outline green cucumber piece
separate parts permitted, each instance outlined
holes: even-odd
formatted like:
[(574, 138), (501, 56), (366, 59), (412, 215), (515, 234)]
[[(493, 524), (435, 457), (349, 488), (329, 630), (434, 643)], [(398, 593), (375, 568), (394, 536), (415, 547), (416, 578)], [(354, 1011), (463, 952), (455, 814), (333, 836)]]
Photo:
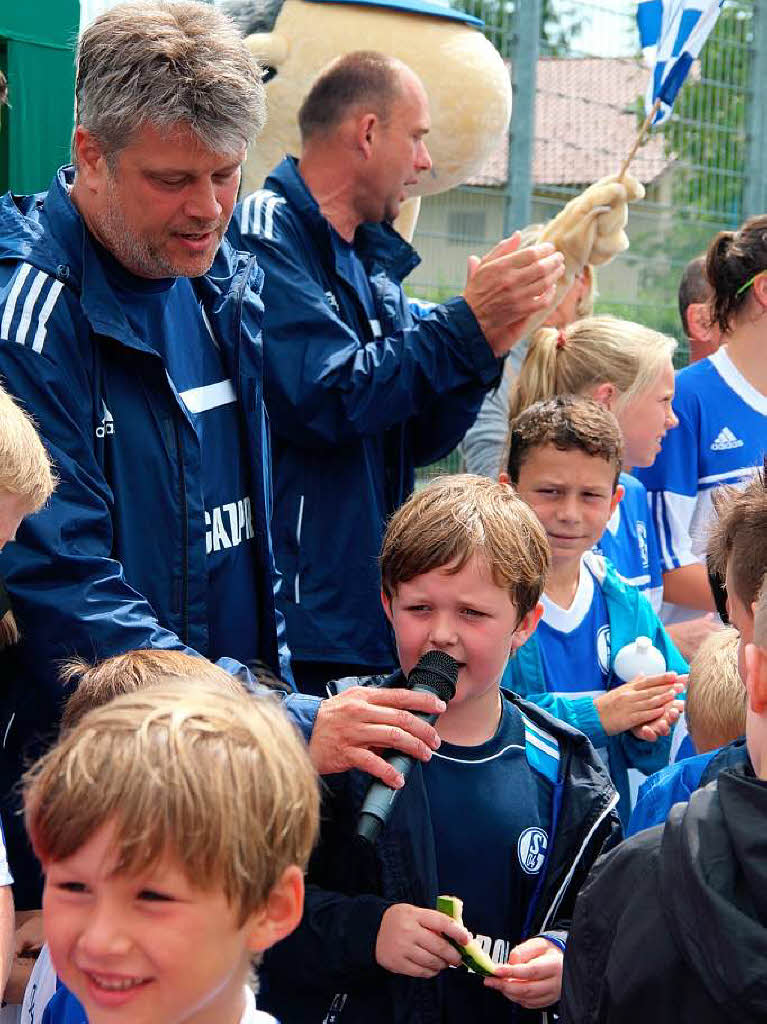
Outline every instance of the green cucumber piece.
[[(444, 936), (460, 953), (463, 965), (471, 971), (484, 977), (496, 975), (496, 965), (475, 939), (471, 939), (469, 943), (465, 945), (460, 944), (448, 936)], [(462, 925), (463, 902), (456, 896), (443, 895), (438, 897), (436, 909), (455, 920), (458, 924)]]

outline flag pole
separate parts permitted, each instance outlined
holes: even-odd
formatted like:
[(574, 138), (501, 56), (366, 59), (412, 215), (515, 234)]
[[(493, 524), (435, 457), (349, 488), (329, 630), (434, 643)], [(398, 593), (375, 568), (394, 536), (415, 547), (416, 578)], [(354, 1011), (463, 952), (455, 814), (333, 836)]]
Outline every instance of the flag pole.
[(646, 118), (628, 155), (622, 165), (618, 177), (618, 181), (622, 180), (630, 164), (649, 129), (656, 114), (660, 109), (662, 99), (658, 98)]

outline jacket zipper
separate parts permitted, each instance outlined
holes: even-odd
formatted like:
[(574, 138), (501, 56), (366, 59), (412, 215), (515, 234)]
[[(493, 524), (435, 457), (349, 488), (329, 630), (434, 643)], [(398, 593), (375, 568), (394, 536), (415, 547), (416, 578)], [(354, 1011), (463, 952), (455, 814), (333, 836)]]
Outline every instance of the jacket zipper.
[(299, 568), (300, 560), (300, 548), (305, 495), (300, 496), (299, 506), (296, 529), (297, 557), (296, 570), (294, 582), (294, 598), (296, 606), (300, 604), (300, 572)]
[(577, 853), (572, 862), (569, 870), (558, 891), (555, 895), (538, 931), (543, 932), (549, 924), (560, 904), (568, 886), (587, 847), (597, 830), (612, 810), (616, 807), (619, 800), (619, 794), (615, 792), (586, 835)]
[(188, 532), (188, 507), (185, 482), (185, 471), (180, 432), (177, 418), (174, 415), (174, 426), (177, 454), (179, 465), (179, 486), (182, 509), (183, 535), (182, 574), (182, 593), (181, 608), (183, 619), (182, 638), (183, 644), (188, 645), (189, 622), (188, 617), (188, 577), (189, 573), (188, 554), (189, 537)]

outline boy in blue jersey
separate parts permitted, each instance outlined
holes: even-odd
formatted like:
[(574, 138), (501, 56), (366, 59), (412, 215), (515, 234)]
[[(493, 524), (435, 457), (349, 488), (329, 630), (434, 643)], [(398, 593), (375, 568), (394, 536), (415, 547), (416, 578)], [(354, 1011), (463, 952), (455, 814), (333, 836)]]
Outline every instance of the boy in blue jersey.
[[(401, 670), (384, 680), (374, 676), (365, 682), (398, 686), (427, 650), (446, 651), (460, 664), (456, 694), (436, 725), (443, 743), (427, 765), (415, 765), (375, 846), (367, 846), (355, 837), (355, 826), (371, 777), (355, 771), (333, 778), (326, 793), (320, 844), (310, 864), (305, 915), (297, 932), (270, 951), (262, 971), (264, 1007), (292, 1024), (324, 1020), (355, 1024), (422, 1024), (428, 1022), (488, 1024), (541, 1019), (540, 1010), (558, 1001), (563, 950), (575, 894), (599, 851), (619, 836), (614, 790), (587, 738), (498, 686), (507, 659), (534, 631), (550, 555), (544, 532), (529, 508), (505, 485), (469, 475), (442, 478), (414, 495), (392, 517), (384, 539), (381, 562), (384, 609), (394, 628)], [(459, 957), (447, 938), (466, 943), (468, 929), (498, 966), (496, 976), (485, 980), (459, 967)], [(456, 895), (464, 903), (463, 927), (435, 909), (438, 894)]]
[[(540, 519), (551, 546), (552, 562), (543, 597), (543, 615), (537, 634), (510, 663), (504, 679), (511, 688), (583, 731), (602, 753), (621, 798), (619, 812), (625, 822), (630, 812), (628, 769), (635, 768), (647, 775), (668, 763), (671, 725), (677, 720), (680, 706), (676, 699), (685, 686), (677, 677), (688, 669), (644, 596), (619, 578), (611, 563), (590, 551), (622, 498), (618, 483), (622, 460), (622, 437), (615, 417), (600, 404), (585, 398), (559, 397), (534, 404), (511, 422), (508, 472), (501, 479), (511, 482)], [(667, 673), (647, 678), (640, 676), (622, 685), (613, 668), (616, 653), (639, 636), (648, 636), (665, 657)]]
[(225, 691), (217, 680), (213, 686), (156, 672), (153, 687), (123, 695), (85, 715), (31, 771), (26, 778), (25, 806), (28, 832), (46, 875), (42, 917), (51, 960), (63, 985), (48, 1004), (43, 1020), (52, 1024), (181, 1024), (266, 1024), (273, 1020), (257, 1010), (248, 982), (252, 959), (292, 929), (301, 917), (304, 869), (317, 831), (319, 801), (316, 775), (300, 738), (276, 702)]

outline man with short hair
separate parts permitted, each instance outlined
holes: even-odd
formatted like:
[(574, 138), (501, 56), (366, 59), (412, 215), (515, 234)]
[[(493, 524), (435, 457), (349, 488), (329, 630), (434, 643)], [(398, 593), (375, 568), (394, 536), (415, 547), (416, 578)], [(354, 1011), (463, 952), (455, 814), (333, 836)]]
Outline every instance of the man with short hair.
[[(270, 467), (262, 390), (260, 271), (253, 260), (222, 241), (236, 198), (242, 161), (265, 116), (261, 73), (231, 22), (215, 7), (186, 0), (120, 4), (94, 21), (81, 38), (78, 55), (73, 167), (61, 169), (47, 195), (4, 198), (0, 204), (0, 374), (10, 390), (35, 417), (61, 480), (48, 507), (23, 526), (0, 560), (22, 633), (13, 666), (3, 666), (0, 722), (3, 801), (13, 809), (21, 769), (55, 732), (63, 695), (55, 673), (60, 661), (77, 654), (91, 661), (137, 648), (175, 649), (208, 656), (254, 688), (251, 666), (259, 660), (290, 681), (289, 661), (274, 600), (276, 581), (270, 531)], [(394, 784), (402, 779), (371, 750), (396, 745), (425, 760), (438, 741), (433, 728), (403, 710), (438, 711), (436, 698), (399, 691), (398, 696), (354, 694), (322, 704), (290, 693), (285, 705), (305, 731), (316, 768), (327, 773), (356, 765)], [(25, 856), (22, 823), (14, 812), (4, 817), (19, 907), (39, 906), (39, 881)]]
[(691, 260), (685, 268), (679, 285), (678, 300), (680, 316), (685, 334), (689, 344), (689, 363), (693, 364), (713, 354), (721, 343), (721, 331), (711, 318), (710, 300), (712, 292), (705, 273), (705, 256), (700, 256)]
[(320, 694), (329, 678), (390, 670), (397, 661), (379, 599), (376, 560), (386, 520), (413, 490), (415, 466), (431, 464), (451, 451), (472, 423), (486, 391), (499, 382), (501, 358), (523, 334), (528, 317), (551, 303), (563, 258), (548, 243), (517, 251), (518, 238), (504, 241), (480, 261), (475, 259), (463, 295), (414, 316), (400, 283), (419, 261), (415, 252), (391, 227), (409, 190), (432, 168), (426, 141), (430, 126), (429, 102), (420, 79), (403, 63), (372, 51), (356, 51), (333, 62), (316, 80), (298, 112), (303, 146), (299, 161), (288, 156), (266, 181), (265, 187), (239, 204), (229, 232), (234, 244), (254, 252), (265, 273), (265, 393), (272, 428), (275, 481), (275, 556), (286, 583), (278, 600), (286, 617), (298, 688)]

